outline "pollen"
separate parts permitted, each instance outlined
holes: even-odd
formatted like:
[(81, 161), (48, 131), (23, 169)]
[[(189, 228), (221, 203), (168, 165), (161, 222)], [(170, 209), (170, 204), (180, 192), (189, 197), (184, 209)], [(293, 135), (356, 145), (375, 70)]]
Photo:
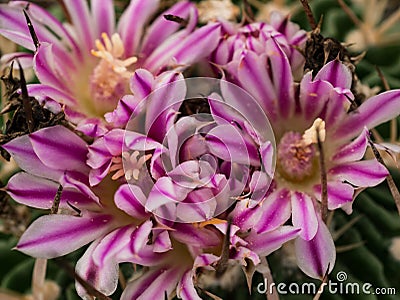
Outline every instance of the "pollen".
[(123, 152), (121, 157), (113, 157), (112, 162), (113, 164), (110, 169), (110, 172), (115, 172), (111, 179), (116, 180), (124, 176), (129, 181), (133, 179), (135, 181), (139, 180), (140, 171), (144, 167), (146, 163), (152, 156), (151, 154), (144, 155), (140, 156), (140, 151), (135, 151), (131, 154), (128, 152)]
[(278, 171), (281, 176), (292, 182), (300, 182), (313, 175), (314, 169), (314, 159), (316, 155), (316, 152), (312, 143), (310, 143), (311, 140), (304, 140), (301, 133), (290, 131), (286, 133), (281, 139), (278, 146)]
[(107, 34), (103, 33), (101, 42), (98, 38), (95, 42), (97, 50), (92, 50), (91, 54), (100, 59), (90, 78), (90, 93), (93, 100), (91, 107), (95, 115), (100, 115), (101, 117), (105, 113), (114, 110), (120, 98), (129, 92), (129, 79), (132, 74), (132, 65), (137, 62), (137, 58), (133, 56), (122, 60), (125, 51), (123, 43), (120, 37), (117, 33), (112, 35), (111, 40)]
[(121, 39), (118, 33), (114, 33), (110, 39), (106, 33), (102, 33), (103, 44), (99, 39), (96, 39), (95, 44), (98, 50), (91, 50), (91, 54), (96, 57), (100, 58), (106, 62), (111, 66), (113, 71), (125, 77), (129, 78), (130, 74), (127, 68), (128, 67), (137, 62), (137, 57), (133, 56), (126, 59), (120, 59), (124, 54), (125, 50)]
[(318, 139), (319, 134), (319, 138), (322, 143), (325, 139), (326, 133), (325, 127), (325, 123), (322, 119), (318, 118), (314, 121), (314, 122), (310, 128), (305, 131), (302, 137), (302, 140), (304, 145), (308, 145), (317, 143)]

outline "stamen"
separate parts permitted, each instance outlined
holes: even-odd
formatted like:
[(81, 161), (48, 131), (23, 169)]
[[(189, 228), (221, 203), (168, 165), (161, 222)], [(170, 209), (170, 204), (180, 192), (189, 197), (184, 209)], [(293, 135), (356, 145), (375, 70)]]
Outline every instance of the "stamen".
[(109, 171), (112, 172), (117, 171), (112, 177), (113, 180), (116, 180), (124, 176), (128, 181), (132, 179), (137, 180), (139, 179), (140, 171), (146, 163), (152, 156), (152, 154), (143, 155), (139, 157), (140, 153), (139, 151), (135, 151), (131, 154), (128, 152), (123, 152), (120, 157), (113, 157), (112, 159), (113, 165), (111, 166)]
[(318, 138), (321, 142), (324, 142), (326, 136), (325, 123), (322, 119), (318, 118), (317, 118), (311, 127), (305, 131), (302, 137), (303, 142), (305, 146), (312, 145), (310, 144), (315, 144), (318, 142)]
[(100, 58), (107, 62), (112, 68), (114, 72), (118, 73), (127, 78), (129, 78), (130, 74), (126, 68), (137, 62), (137, 57), (133, 56), (127, 58), (123, 60), (120, 59), (123, 55), (125, 51), (123, 43), (118, 33), (114, 33), (110, 39), (106, 33), (102, 33), (101, 38), (102, 36), (103, 44), (98, 38), (95, 43), (97, 50), (91, 50), (91, 54), (96, 57)]

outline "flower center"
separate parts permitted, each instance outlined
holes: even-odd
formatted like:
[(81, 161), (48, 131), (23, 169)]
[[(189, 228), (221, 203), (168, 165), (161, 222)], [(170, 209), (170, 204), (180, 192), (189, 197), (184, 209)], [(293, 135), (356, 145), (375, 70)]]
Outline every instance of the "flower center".
[(96, 115), (100, 115), (101, 116), (115, 108), (119, 99), (129, 91), (129, 78), (131, 73), (127, 68), (137, 61), (137, 57), (130, 57), (126, 59), (121, 59), (124, 53), (124, 47), (120, 36), (116, 33), (112, 35), (111, 40), (106, 33), (102, 33), (103, 44), (98, 38), (95, 42), (97, 50), (92, 50), (90, 54), (101, 59), (90, 77), (90, 91), (93, 101), (91, 104), (90, 110)]
[(135, 151), (131, 154), (128, 152), (123, 152), (121, 157), (113, 157), (112, 161), (113, 163), (110, 169), (110, 173), (116, 171), (112, 177), (113, 181), (125, 176), (127, 181), (133, 179), (137, 181), (139, 178), (140, 171), (145, 165), (147, 161), (151, 158), (152, 154), (149, 154), (140, 156), (139, 151)]
[(317, 163), (315, 159), (316, 153), (312, 143), (306, 143), (303, 135), (297, 132), (289, 131), (283, 135), (278, 146), (278, 172), (286, 179), (293, 182), (300, 182), (312, 176)]

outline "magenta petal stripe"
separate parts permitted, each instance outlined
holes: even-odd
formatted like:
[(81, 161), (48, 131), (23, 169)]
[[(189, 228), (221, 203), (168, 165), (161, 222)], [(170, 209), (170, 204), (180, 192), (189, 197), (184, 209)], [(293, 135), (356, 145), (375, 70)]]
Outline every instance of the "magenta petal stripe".
[(49, 169), (39, 158), (35, 153), (28, 135), (23, 135), (12, 140), (6, 144), (1, 146), (10, 153), (20, 168), (25, 171), (34, 175), (51, 179), (58, 181), (62, 177), (63, 173), (62, 171)]
[(262, 233), (276, 229), (283, 224), (289, 219), (291, 215), (291, 211), (290, 192), (284, 189), (283, 190), (279, 190), (273, 193), (265, 199), (262, 203), (262, 210), (259, 221), (254, 228), (258, 233)]
[(194, 286), (193, 281), (193, 277), (194, 275), (192, 270), (189, 270), (185, 272), (177, 286), (177, 296), (182, 299), (185, 300), (202, 300), (199, 296)]
[[(347, 204), (353, 201), (354, 189), (351, 185), (344, 183), (336, 181), (329, 181), (327, 186), (328, 192), (328, 209), (333, 210), (342, 207)], [(321, 201), (321, 185), (314, 186), (315, 197)]]
[(100, 241), (94, 250), (92, 254), (92, 259), (95, 264), (100, 267), (104, 266), (107, 263), (111, 261), (115, 261), (115, 256), (125, 247), (131, 242), (130, 238), (132, 233), (135, 229), (135, 226), (128, 225), (117, 229), (108, 234), (103, 238)]
[(335, 137), (342, 139), (351, 138), (357, 136), (366, 126), (369, 130), (380, 124), (388, 121), (400, 115), (400, 90), (393, 90), (382, 93), (371, 98), (366, 101), (356, 110), (350, 114), (348, 118), (343, 121), (341, 125), (334, 134)]
[(151, 269), (139, 278), (129, 283), (123, 292), (121, 296), (121, 300), (132, 300), (134, 299), (139, 300), (160, 299), (164, 299), (166, 293), (168, 297), (172, 293), (185, 270), (181, 267), (164, 266), (166, 267), (160, 267), (157, 269)]
[[(97, 248), (101, 240), (99, 239), (91, 244), (84, 254), (78, 261), (75, 268), (77, 273), (85, 280), (92, 285), (99, 291), (105, 295), (110, 295), (114, 293), (117, 287), (118, 283), (118, 278), (119, 272), (118, 264), (111, 260), (104, 264), (100, 266), (95, 263), (93, 259), (93, 253)], [(75, 284), (76, 290), (79, 296), (80, 296), (84, 299), (89, 299), (93, 296), (88, 295), (87, 291), (76, 281)]]
[(366, 128), (355, 140), (350, 143), (344, 145), (333, 155), (332, 160), (336, 163), (342, 163), (361, 160), (363, 157), (367, 148), (369, 132)]
[(55, 126), (42, 129), (30, 135), (30, 141), (31, 139), (33, 149), (42, 162), (47, 166), (54, 169), (64, 170), (83, 171), (87, 169), (85, 165), (87, 154), (87, 144), (78, 136), (62, 126)]
[(319, 218), (318, 230), (313, 239), (309, 241), (299, 238), (295, 239), (295, 247), (296, 255), (299, 267), (305, 274), (313, 278), (322, 279), (326, 272), (326, 271), (331, 272), (334, 266), (336, 258), (336, 249), (330, 233), (327, 227)]
[(36, 52), (34, 59), (34, 69), (37, 76), (42, 84), (48, 85), (60, 90), (67, 92), (70, 94), (73, 92), (69, 89), (66, 78), (64, 77), (69, 74), (65, 72), (65, 76), (62, 75), (61, 66), (57, 65), (59, 60), (55, 55), (53, 51), (53, 45), (46, 43), (42, 43)]
[(381, 164), (375, 160), (367, 160), (363, 161), (360, 161), (343, 164), (335, 167), (329, 170), (329, 174), (333, 176), (338, 179), (344, 180), (356, 186), (367, 187), (374, 186), (382, 182), (386, 177), (389, 173), (387, 169)]
[(86, 1), (76, 0), (69, 0), (65, 2), (65, 6), (68, 11), (71, 18), (72, 23), (77, 31), (76, 33), (80, 43), (84, 48), (86, 53), (90, 53), (90, 50), (94, 48), (95, 38), (93, 32), (93, 21), (89, 12), (88, 4)]
[(123, 42), (125, 47), (125, 52), (126, 58), (138, 53), (139, 46), (139, 42), (143, 34), (144, 29), (151, 16), (156, 12), (159, 6), (159, 0), (146, 1), (132, 0), (128, 7), (122, 15), (118, 24), (117, 30), (121, 36)]
[(104, 0), (100, 1), (96, 0), (91, 0), (90, 5), (91, 3), (91, 10), (94, 22), (94, 26), (92, 27), (96, 29), (95, 36), (99, 38), (102, 33), (106, 33), (110, 37), (115, 31), (115, 16), (113, 2), (112, 0)]
[(301, 229), (300, 234), (301, 238), (307, 240), (311, 240), (315, 235), (317, 231), (318, 227), (318, 222), (316, 212), (314, 206), (313, 201), (309, 195), (299, 192), (292, 192), (291, 196), (292, 214), (292, 222), (294, 227)]
[(334, 87), (339, 87), (343, 89), (350, 89), (352, 81), (352, 75), (350, 69), (346, 66), (339, 60), (333, 60), (324, 65), (315, 77), (315, 80), (323, 80), (329, 82)]
[[(78, 249), (88, 243), (108, 232), (113, 227), (112, 217), (108, 215), (89, 215), (81, 217), (69, 215), (45, 215), (33, 222), (20, 239), (16, 249), (28, 255), (41, 258), (52, 258), (64, 255)], [(64, 247), (59, 247), (61, 243)]]
[(119, 187), (114, 196), (114, 201), (117, 207), (122, 210), (129, 215), (135, 218), (140, 219), (146, 218), (148, 216), (144, 209), (144, 205), (146, 200), (146, 196), (143, 193), (139, 186), (133, 185), (124, 184)]
[(270, 254), (281, 247), (285, 243), (293, 239), (298, 236), (299, 229), (291, 226), (282, 226), (278, 228), (278, 229), (260, 234), (252, 233), (249, 237), (245, 238), (248, 243), (247, 247), (261, 256), (266, 256)]
[(293, 81), (291, 69), (288, 58), (274, 39), (269, 39), (266, 43), (266, 50), (268, 54), (268, 60), (270, 64), (271, 68), (272, 77), (274, 85), (278, 99), (277, 103), (279, 107), (280, 115), (284, 118), (288, 118), (293, 114), (294, 110), (294, 103), (293, 99), (294, 95), (294, 90), (292, 84)]
[(259, 56), (251, 51), (249, 51), (244, 54), (240, 62), (237, 76), (242, 86), (246, 86), (248, 91), (250, 91), (268, 115), (273, 121), (276, 117), (277, 112), (276, 109), (276, 100), (277, 96), (271, 79), (266, 69), (266, 56)]
[(310, 122), (316, 119), (322, 111), (326, 103), (333, 88), (329, 83), (321, 80), (316, 80), (312, 81), (312, 73), (310, 72), (305, 74), (301, 81), (300, 86), (300, 93), (299, 100), (302, 111), (302, 114), (306, 121)]
[[(27, 205), (32, 207), (44, 209), (50, 209), (52, 206), (60, 183), (58, 183), (26, 173), (20, 172), (13, 176), (9, 181), (7, 185), (7, 191), (12, 198), (19, 203)], [(61, 195), (60, 208), (70, 208), (67, 202), (80, 209), (85, 208), (91, 208), (95, 209), (98, 207), (97, 203), (74, 188), (65, 187)]]
[(189, 17), (190, 10), (195, 8), (194, 4), (187, 1), (180, 1), (162, 14), (164, 15), (157, 17), (157, 18), (148, 29), (146, 35), (143, 40), (143, 43), (141, 51), (144, 55), (149, 56), (153, 50), (172, 34), (180, 28), (180, 24), (176, 22), (166, 20), (164, 16), (169, 14), (181, 17), (181, 18), (186, 19)]

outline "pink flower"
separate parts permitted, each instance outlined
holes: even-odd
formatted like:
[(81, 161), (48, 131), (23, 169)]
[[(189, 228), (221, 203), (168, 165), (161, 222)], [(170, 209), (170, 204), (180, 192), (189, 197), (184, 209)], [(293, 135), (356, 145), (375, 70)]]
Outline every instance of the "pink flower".
[(277, 167), (274, 179), (275, 188), (264, 201), (264, 205), (276, 207), (285, 221), (291, 217), (293, 227), (302, 228), (296, 241), (296, 248), (299, 266), (307, 275), (317, 278), (324, 275), (329, 265), (329, 271), (333, 269), (335, 258), (334, 244), (328, 230), (320, 218), (321, 182), (320, 154), (317, 145), (317, 131), (321, 140), (324, 154), (327, 177), (328, 210), (340, 208), (351, 214), (355, 189), (375, 186), (384, 180), (388, 174), (387, 169), (375, 160), (362, 160), (367, 147), (368, 130), (399, 115), (400, 109), (400, 90), (392, 90), (368, 99), (354, 111), (350, 111), (350, 102), (354, 97), (351, 92), (352, 76), (350, 71), (344, 64), (337, 60), (329, 62), (316, 74), (306, 73), (298, 84), (293, 78), (290, 60), (278, 40), (272, 33), (264, 43), (265, 55), (251, 49), (242, 50), (239, 46), (240, 56), (226, 66), (226, 76), (253, 95), (268, 116), (274, 130), (277, 143)]
[[(166, 20), (162, 14), (148, 24), (159, 8), (159, 1), (144, 1), (132, 0), (116, 25), (113, 3), (111, 0), (99, 1), (91, 1), (90, 10), (87, 2), (71, 0), (64, 3), (71, 18), (71, 24), (61, 24), (56, 18), (40, 7), (32, 3), (16, 1), (0, 5), (0, 34), (34, 52), (35, 54), (17, 53), (5, 56), (2, 61), (8, 62), (18, 57), (26, 67), (32, 64), (40, 83), (28, 85), (28, 93), (42, 102), (55, 101), (65, 106), (65, 110), (70, 120), (75, 123), (81, 122), (79, 129), (90, 135), (103, 134), (104, 129), (100, 121), (104, 114), (113, 110), (121, 97), (129, 92), (129, 79), (137, 68), (145, 68), (156, 75), (167, 68), (185, 67), (208, 55), (217, 45), (219, 38), (219, 24), (210, 24), (196, 30), (197, 18), (197, 11), (194, 5), (186, 1), (179, 2), (163, 14), (177, 15), (188, 22), (182, 30), (179, 23)], [(40, 45), (34, 45), (21, 9), (26, 9), (38, 38)]]

